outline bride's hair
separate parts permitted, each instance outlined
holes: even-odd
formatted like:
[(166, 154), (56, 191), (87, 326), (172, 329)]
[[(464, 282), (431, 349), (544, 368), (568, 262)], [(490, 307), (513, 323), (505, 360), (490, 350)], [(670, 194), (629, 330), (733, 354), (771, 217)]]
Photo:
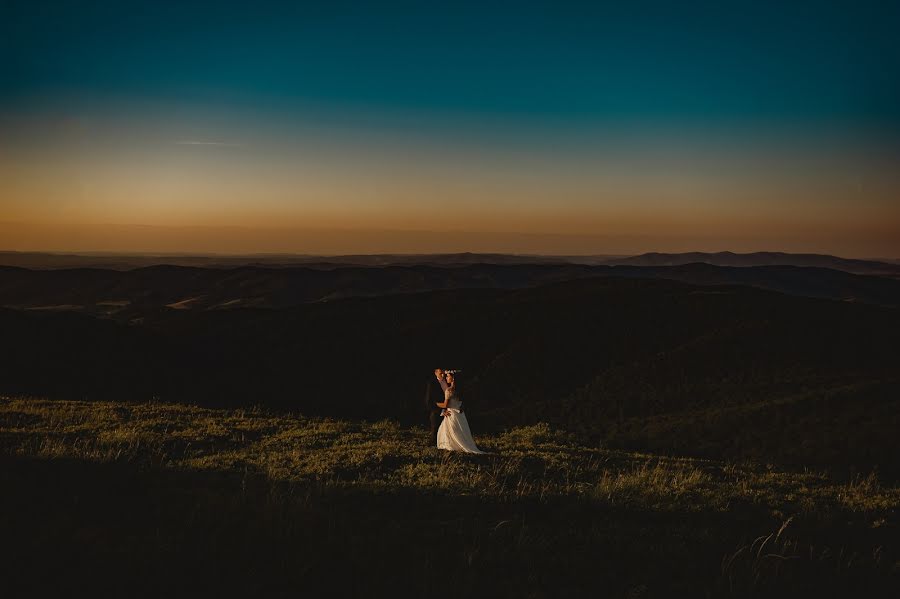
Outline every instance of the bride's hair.
[(449, 386), (451, 389), (456, 390), (457, 388), (456, 376), (451, 372), (450, 372), (448, 373), (447, 374), (447, 378)]

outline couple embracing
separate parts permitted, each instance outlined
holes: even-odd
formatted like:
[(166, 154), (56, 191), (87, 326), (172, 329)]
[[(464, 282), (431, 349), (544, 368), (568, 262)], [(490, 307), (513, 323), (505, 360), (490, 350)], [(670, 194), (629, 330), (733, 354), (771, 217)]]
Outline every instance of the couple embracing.
[(456, 380), (457, 371), (437, 369), (433, 372), (443, 392), (443, 402), (437, 402), (433, 401), (431, 390), (433, 383), (429, 387), (426, 396), (426, 401), (429, 412), (432, 433), (435, 437), (436, 446), (440, 449), (480, 454), (485, 453), (479, 449), (475, 443), (457, 391)]

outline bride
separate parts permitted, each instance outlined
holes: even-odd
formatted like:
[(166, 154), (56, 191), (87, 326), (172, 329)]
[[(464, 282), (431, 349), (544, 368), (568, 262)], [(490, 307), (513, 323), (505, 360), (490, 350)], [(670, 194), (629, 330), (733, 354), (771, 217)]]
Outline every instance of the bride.
[(444, 391), (445, 397), (444, 401), (435, 404), (442, 409), (443, 420), (437, 434), (437, 447), (441, 449), (481, 454), (485, 453), (476, 446), (465, 415), (461, 410), (462, 404), (457, 393), (454, 373), (437, 369), (435, 374)]

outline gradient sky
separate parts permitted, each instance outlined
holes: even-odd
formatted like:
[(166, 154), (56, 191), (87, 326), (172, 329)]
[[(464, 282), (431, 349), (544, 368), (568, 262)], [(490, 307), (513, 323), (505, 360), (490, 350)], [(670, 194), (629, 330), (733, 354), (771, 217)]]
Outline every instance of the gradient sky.
[(814, 251), (865, 257), (900, 257), (900, 6), (895, 2), (730, 2), (526, 3), (303, 3), (281, 2), (7, 2), (0, 4), (0, 249), (72, 251), (296, 252), (315, 253), (486, 251), (557, 253), (636, 253), (645, 251), (758, 250)]

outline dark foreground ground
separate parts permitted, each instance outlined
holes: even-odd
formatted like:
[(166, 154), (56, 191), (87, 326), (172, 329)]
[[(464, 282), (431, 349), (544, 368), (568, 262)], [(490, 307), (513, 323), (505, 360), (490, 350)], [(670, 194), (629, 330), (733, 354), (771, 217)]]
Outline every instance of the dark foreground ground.
[(368, 423), (277, 415), (258, 410), (212, 410), (180, 405), (64, 402), (0, 398), (0, 525), (4, 554), (0, 567), (2, 596), (211, 596), (650, 597), (895, 596), (898, 589), (898, 512), (900, 489), (867, 475), (838, 480), (817, 472), (785, 471), (773, 465), (722, 462), (620, 452), (581, 446), (568, 435), (540, 424), (490, 436), (475, 435), (490, 456), (449, 455), (429, 447), (427, 434), (387, 421)]

